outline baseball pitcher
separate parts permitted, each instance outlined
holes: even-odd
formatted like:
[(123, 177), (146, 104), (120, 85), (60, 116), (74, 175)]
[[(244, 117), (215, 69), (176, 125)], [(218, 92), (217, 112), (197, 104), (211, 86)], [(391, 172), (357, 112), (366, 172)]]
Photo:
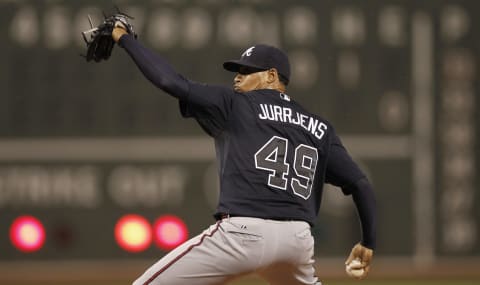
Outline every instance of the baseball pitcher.
[(367, 277), (376, 241), (376, 218), (374, 194), (371, 185), (364, 174), (346, 151), (334, 128), (327, 120), (310, 112), (295, 101), (293, 96), (286, 91), (290, 78), (290, 65), (287, 55), (276, 47), (260, 44), (245, 49), (239, 59), (223, 62), (223, 68), (234, 73), (233, 88), (197, 83), (182, 76), (162, 57), (145, 47), (138, 41), (126, 15), (120, 13), (105, 19), (102, 25), (89, 31), (92, 35), (90, 40), (84, 35), (88, 47), (87, 60), (101, 61), (109, 58), (111, 50), (116, 43), (126, 51), (146, 78), (163, 91), (178, 99), (181, 116), (194, 118), (207, 134), (214, 139), (219, 166), (220, 192), (219, 201), (214, 216), (217, 221), (204, 231), (173, 250), (145, 271), (133, 284), (197, 285), (224, 284), (237, 277), (254, 272), (273, 285), (308, 284), (321, 284), (315, 273), (314, 262), (314, 240), (311, 234), (320, 206), (324, 182), (339, 186), (345, 195), (351, 195), (357, 208), (362, 230), (362, 240), (353, 247), (346, 263), (355, 261), (356, 278), (361, 279)]

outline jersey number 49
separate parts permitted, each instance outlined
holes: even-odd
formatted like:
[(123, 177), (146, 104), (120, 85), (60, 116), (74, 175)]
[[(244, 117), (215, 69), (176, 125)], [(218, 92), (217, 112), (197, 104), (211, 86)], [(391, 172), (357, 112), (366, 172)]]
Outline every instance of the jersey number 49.
[[(287, 191), (288, 181), (287, 175), (289, 174), (290, 166), (286, 156), (289, 144), (287, 139), (278, 136), (274, 136), (255, 153), (255, 168), (270, 172), (268, 179), (268, 186)], [(296, 176), (291, 178), (290, 185), (294, 194), (299, 196), (306, 200), (310, 197), (312, 189), (318, 157), (318, 153), (317, 149), (304, 144), (300, 144), (295, 148), (293, 164), (293, 168)]]

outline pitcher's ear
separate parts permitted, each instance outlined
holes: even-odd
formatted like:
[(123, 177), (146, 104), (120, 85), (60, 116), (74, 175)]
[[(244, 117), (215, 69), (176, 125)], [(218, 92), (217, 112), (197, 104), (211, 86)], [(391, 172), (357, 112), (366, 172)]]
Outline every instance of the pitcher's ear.
[(267, 70), (268, 76), (268, 82), (271, 83), (277, 80), (279, 80), (279, 75), (276, 69), (274, 68), (269, 68), (271, 69)]

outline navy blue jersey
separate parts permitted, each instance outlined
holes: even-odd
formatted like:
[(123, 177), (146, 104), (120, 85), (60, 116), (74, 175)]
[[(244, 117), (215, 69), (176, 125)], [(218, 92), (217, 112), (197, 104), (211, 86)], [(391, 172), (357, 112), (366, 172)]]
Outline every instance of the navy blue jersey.
[(345, 194), (351, 194), (356, 205), (362, 225), (363, 244), (371, 249), (375, 247), (376, 220), (374, 195), (370, 184), (343, 146), (330, 123), (324, 119), (307, 111), (287, 95), (274, 90), (257, 90), (245, 93), (236, 93), (232, 88), (195, 83), (183, 77), (163, 58), (143, 46), (131, 36), (123, 35), (118, 43), (127, 51), (146, 78), (156, 86), (179, 100), (181, 112), (184, 117), (193, 117), (207, 133), (215, 139), (217, 157), (219, 161), (220, 197), (216, 212), (233, 215), (286, 220), (303, 220), (313, 225), (319, 210), (324, 183), (330, 183), (341, 188)]
[[(348, 193), (348, 183), (353, 183), (364, 176), (345, 151), (329, 122), (322, 118), (309, 112), (285, 94), (269, 89), (238, 93), (229, 88), (190, 83), (188, 95), (180, 101), (182, 116), (195, 118), (206, 132), (214, 138), (219, 162), (220, 196), (217, 213), (264, 218), (302, 220), (313, 224), (317, 216), (321, 201), (323, 185), (326, 180), (343, 188)], [(347, 164), (328, 167), (329, 157), (332, 149), (335, 156), (342, 152)]]

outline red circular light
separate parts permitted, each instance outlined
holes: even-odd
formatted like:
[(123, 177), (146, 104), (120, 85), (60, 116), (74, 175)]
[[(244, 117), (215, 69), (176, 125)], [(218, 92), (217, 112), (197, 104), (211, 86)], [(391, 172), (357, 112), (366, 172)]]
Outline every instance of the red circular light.
[(182, 243), (187, 239), (188, 235), (188, 231), (186, 226), (182, 219), (172, 215), (166, 215), (158, 218), (154, 224), (155, 244), (160, 248), (164, 250), (170, 250)]
[(10, 239), (13, 245), (19, 250), (25, 252), (33, 252), (39, 250), (43, 245), (45, 241), (45, 232), (44, 228), (42, 224), (39, 220), (32, 216), (26, 216), (21, 216), (15, 219), (10, 228)]
[(151, 227), (147, 220), (143, 217), (139, 215), (132, 214), (128, 214), (120, 218), (116, 224), (114, 232), (115, 238), (119, 246), (123, 249), (130, 252), (140, 252), (146, 249), (150, 246), (152, 239), (152, 232)]

